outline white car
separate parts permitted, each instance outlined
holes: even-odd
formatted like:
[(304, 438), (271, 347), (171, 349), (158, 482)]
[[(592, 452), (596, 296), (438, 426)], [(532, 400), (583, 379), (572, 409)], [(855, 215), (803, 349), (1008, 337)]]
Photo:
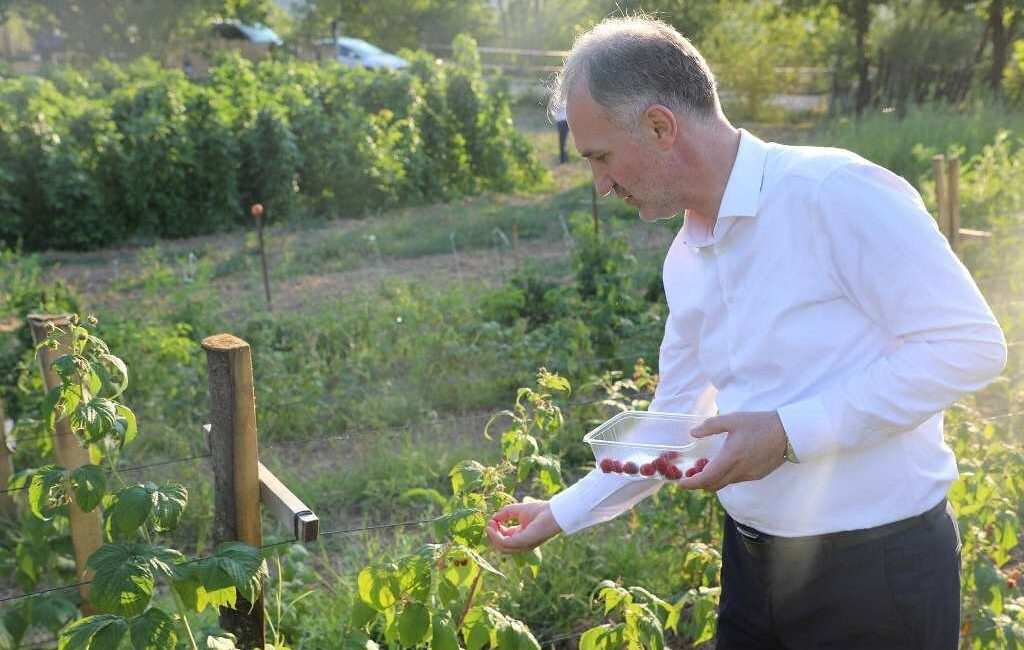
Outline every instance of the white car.
[[(333, 56), (341, 64), (354, 67), (363, 67), (369, 69), (402, 69), (408, 67), (408, 62), (397, 55), (385, 51), (361, 39), (349, 37), (339, 37), (333, 40)], [(332, 43), (332, 39), (320, 40), (320, 45), (329, 47)]]

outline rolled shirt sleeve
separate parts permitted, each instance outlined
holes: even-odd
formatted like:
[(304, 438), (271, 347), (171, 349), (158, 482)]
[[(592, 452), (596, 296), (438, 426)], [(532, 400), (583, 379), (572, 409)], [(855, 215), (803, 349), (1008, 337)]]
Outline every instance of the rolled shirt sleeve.
[[(605, 473), (595, 468), (578, 482), (554, 496), (550, 501), (551, 513), (565, 534), (571, 534), (593, 525), (613, 519), (660, 489), (663, 484), (661, 480), (635, 480), (622, 475)], [(699, 371), (694, 337), (685, 338), (670, 313), (667, 321), (661, 349), (659, 366), (662, 379), (657, 388), (649, 410), (712, 415), (715, 411), (715, 390)]]
[(966, 394), (983, 388), (1003, 370), (1008, 354), (1003, 332), (966, 268), (952, 251), (915, 190), (904, 179), (880, 167), (861, 162), (842, 165), (820, 184), (816, 217), (809, 226), (815, 231), (815, 251), (849, 300), (897, 341), (893, 351), (845, 374), (817, 394), (781, 407), (778, 412), (796, 453), (802, 461), (831, 456), (871, 444), (878, 437), (910, 431)]

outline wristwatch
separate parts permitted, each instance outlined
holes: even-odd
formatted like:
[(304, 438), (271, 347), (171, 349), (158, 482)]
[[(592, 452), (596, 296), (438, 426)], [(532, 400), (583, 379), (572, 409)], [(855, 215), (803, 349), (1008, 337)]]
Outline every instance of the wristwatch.
[(786, 444), (784, 454), (784, 462), (799, 463), (799, 460), (796, 455), (795, 451), (787, 434), (784, 433)]

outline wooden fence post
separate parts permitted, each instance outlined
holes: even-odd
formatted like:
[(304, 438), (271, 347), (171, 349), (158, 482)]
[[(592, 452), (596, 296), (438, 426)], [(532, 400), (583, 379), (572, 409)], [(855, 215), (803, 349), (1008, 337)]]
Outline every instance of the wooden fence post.
[(932, 158), (937, 210), (937, 221), (940, 232), (948, 238), (949, 234), (948, 203), (947, 198), (947, 181), (946, 162), (944, 154), (938, 154)]
[[(246, 342), (229, 334), (220, 334), (205, 338), (201, 343), (207, 354), (208, 378), (211, 411), (210, 447), (214, 476), (215, 521), (213, 534), (215, 544), (237, 540), (259, 547), (262, 543), (258, 448), (251, 350)], [(240, 595), (235, 608), (220, 608), (220, 623), (223, 628), (235, 634), (241, 648), (265, 647), (263, 598), (262, 590), (255, 603), (248, 603)]]
[[(77, 575), (83, 580), (91, 580), (92, 572), (86, 569), (87, 560), (103, 544), (100, 510), (96, 509), (87, 513), (83, 512), (72, 499), (68, 508)], [(80, 445), (71, 431), (66, 417), (56, 420), (54, 428), (54, 448), (58, 463), (69, 471), (90, 462), (88, 451)], [(38, 355), (45, 390), (48, 391), (61, 383), (51, 364), (68, 351), (66, 336), (60, 343), (56, 350), (39, 348)], [(37, 345), (49, 335), (50, 327), (67, 328), (70, 324), (70, 317), (65, 315), (29, 314), (28, 320), (33, 340)], [(94, 612), (88, 602), (89, 584), (78, 587), (83, 600), (82, 613), (89, 614)]]
[[(0, 489), (7, 489), (10, 477), (14, 474), (13, 461), (7, 443), (7, 434), (6, 415), (2, 399), (0, 399)], [(17, 517), (16, 503), (9, 493), (0, 495), (0, 515), (8, 519), (13, 520)]]
[(949, 226), (948, 237), (952, 250), (959, 256), (960, 238), (960, 197), (959, 190), (960, 162), (958, 157), (950, 157), (947, 161), (947, 178), (946, 183), (947, 215)]

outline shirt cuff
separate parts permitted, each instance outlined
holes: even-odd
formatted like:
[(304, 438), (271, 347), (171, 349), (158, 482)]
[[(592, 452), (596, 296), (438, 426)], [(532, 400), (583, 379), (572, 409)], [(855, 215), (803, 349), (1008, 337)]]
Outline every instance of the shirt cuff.
[(839, 443), (837, 435), (833, 428), (821, 397), (817, 396), (789, 404), (778, 409), (778, 414), (797, 459), (801, 462), (815, 460), (833, 454)]
[(596, 468), (573, 485), (552, 497), (549, 502), (550, 511), (564, 534), (569, 535), (596, 524), (611, 520), (660, 488), (663, 481), (647, 480), (637, 480), (617, 474), (606, 474)]

